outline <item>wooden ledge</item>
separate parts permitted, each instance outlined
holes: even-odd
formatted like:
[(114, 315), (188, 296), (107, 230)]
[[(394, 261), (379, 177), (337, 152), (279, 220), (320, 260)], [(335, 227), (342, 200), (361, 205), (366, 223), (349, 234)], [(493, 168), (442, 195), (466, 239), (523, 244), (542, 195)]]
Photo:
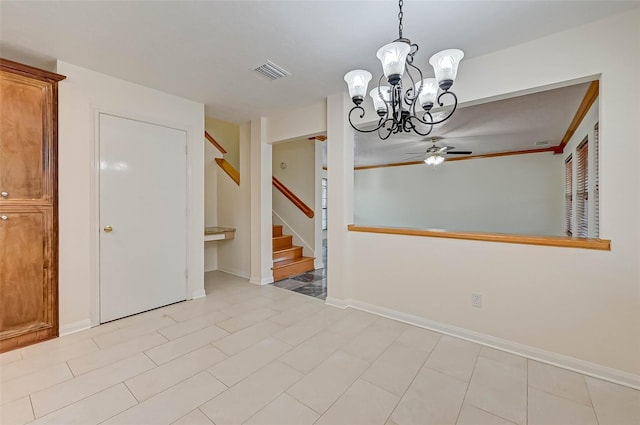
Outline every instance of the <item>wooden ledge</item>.
[(451, 232), (443, 230), (433, 230), (402, 228), (362, 226), (352, 224), (348, 226), (348, 231), (414, 236), (445, 238), (508, 243), (535, 245), (587, 249), (610, 251), (611, 240), (599, 239), (576, 238), (559, 236), (538, 236), (492, 233), (468, 232)]

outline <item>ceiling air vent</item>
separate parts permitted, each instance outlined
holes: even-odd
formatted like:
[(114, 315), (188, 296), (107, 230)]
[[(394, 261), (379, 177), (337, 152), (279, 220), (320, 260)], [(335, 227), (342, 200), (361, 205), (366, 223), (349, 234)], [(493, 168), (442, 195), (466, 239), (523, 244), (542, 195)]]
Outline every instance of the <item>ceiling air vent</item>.
[(547, 146), (551, 143), (548, 141), (538, 141), (537, 143), (536, 141), (534, 145), (539, 147), (542, 146)]
[(268, 60), (267, 62), (252, 69), (252, 70), (265, 77), (271, 80), (279, 79), (291, 75), (288, 71), (275, 64)]

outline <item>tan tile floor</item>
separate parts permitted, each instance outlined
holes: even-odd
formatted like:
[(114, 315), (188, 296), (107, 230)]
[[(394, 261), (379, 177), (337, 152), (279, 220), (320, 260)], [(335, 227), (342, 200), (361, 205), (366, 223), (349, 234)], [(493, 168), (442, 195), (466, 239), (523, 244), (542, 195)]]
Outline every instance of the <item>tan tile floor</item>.
[(212, 272), (206, 275), (207, 297), (162, 308), (12, 352), (0, 355), (0, 423), (7, 425), (28, 423), (61, 425), (76, 424), (251, 424), (255, 425), (356, 424), (402, 425), (455, 424), (640, 425), (640, 392), (631, 389), (356, 310), (342, 310), (323, 305), (323, 301), (271, 286), (260, 287), (224, 273)]

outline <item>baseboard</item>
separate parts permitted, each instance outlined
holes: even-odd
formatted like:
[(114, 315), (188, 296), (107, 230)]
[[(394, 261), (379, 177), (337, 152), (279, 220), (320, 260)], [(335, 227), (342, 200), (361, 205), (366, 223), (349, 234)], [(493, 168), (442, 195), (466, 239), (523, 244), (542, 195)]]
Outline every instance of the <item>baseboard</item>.
[(193, 292), (192, 292), (190, 300), (191, 299), (196, 299), (206, 297), (206, 294), (204, 288), (200, 289), (199, 289)]
[(220, 267), (216, 270), (226, 273), (239, 277), (247, 279), (249, 279), (249, 275), (246, 271), (230, 267)]
[(258, 285), (266, 285), (274, 282), (274, 280), (272, 276), (270, 277), (261, 278), (257, 277), (251, 277), (249, 280), (250, 283)]
[(326, 304), (341, 308), (350, 307), (409, 324), (480, 344), (486, 346), (548, 364), (607, 381), (640, 390), (640, 375), (634, 374), (537, 348), (450, 325), (413, 315), (351, 299), (343, 300), (327, 297)]
[(79, 321), (60, 326), (59, 331), (59, 336), (63, 336), (71, 334), (88, 329), (92, 327), (90, 318), (85, 320)]
[(325, 304), (342, 309), (349, 307), (349, 303), (344, 300), (339, 299), (330, 297), (325, 298)]

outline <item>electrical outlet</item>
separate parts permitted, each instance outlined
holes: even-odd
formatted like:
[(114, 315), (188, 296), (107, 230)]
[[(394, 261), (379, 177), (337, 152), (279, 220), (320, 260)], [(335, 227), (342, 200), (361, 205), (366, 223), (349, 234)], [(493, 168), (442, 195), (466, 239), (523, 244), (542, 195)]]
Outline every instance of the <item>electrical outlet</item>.
[(475, 307), (481, 308), (482, 306), (482, 294), (476, 293), (472, 293), (472, 306)]

